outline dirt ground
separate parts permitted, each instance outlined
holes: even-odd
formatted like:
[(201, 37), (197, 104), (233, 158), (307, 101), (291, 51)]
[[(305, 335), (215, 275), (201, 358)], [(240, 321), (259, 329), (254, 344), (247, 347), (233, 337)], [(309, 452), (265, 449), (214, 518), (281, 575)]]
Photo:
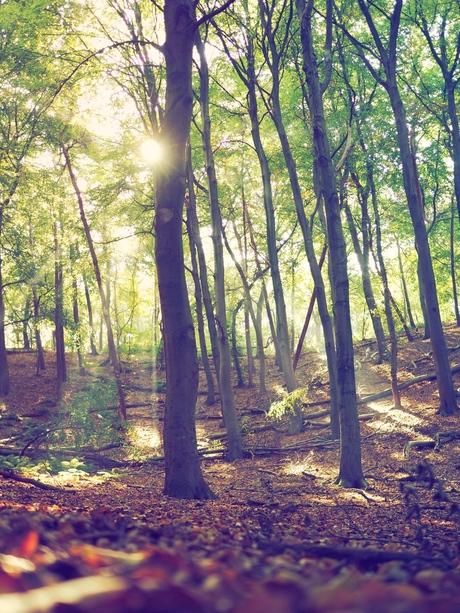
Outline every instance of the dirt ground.
[[(305, 430), (297, 436), (287, 436), (287, 418), (277, 422), (266, 416), (271, 404), (283, 394), (283, 379), (272, 359), (268, 361), (268, 394), (260, 395), (256, 389), (235, 388), (235, 398), (244, 433), (245, 459), (231, 463), (225, 461), (219, 402), (208, 408), (202, 375), (197, 408), (197, 434), (205, 479), (218, 498), (214, 501), (179, 501), (162, 496), (163, 476), (161, 431), (164, 394), (151, 391), (165, 375), (152, 368), (145, 356), (125, 361), (123, 378), (127, 393), (129, 425), (123, 446), (102, 451), (83, 449), (109, 461), (85, 470), (61, 471), (16, 472), (59, 489), (45, 490), (31, 484), (0, 477), (0, 611), (4, 597), (30, 590), (24, 572), (10, 573), (1, 554), (32, 560), (35, 586), (43, 588), (71, 579), (99, 575), (129, 576), (129, 587), (134, 581), (131, 570), (146, 566), (152, 585), (140, 591), (173, 590), (176, 608), (116, 608), (120, 603), (105, 607), (107, 611), (215, 611), (245, 613), (284, 611), (438, 611), (460, 611), (460, 555), (459, 416), (440, 417), (435, 380), (419, 382), (402, 390), (402, 409), (393, 409), (391, 397), (365, 400), (389, 388), (389, 364), (374, 364), (374, 344), (363, 342), (356, 345), (355, 360), (362, 443), (363, 470), (369, 487), (363, 491), (336, 487), (340, 455), (339, 443), (328, 440), (327, 416), (316, 415), (329, 406), (326, 363), (314, 352), (303, 353), (297, 371), (299, 382), (308, 390), (305, 399)], [(52, 353), (47, 354), (47, 371), (37, 378), (34, 353), (10, 354), (12, 393), (0, 402), (0, 450), (5, 459), (8, 449), (22, 450), (39, 431), (47, 428), (57, 408)], [(418, 331), (412, 344), (400, 337), (398, 378), (401, 383), (433, 371), (429, 342)], [(63, 392), (67, 399), (89, 379), (100, 376), (100, 358), (88, 360), (87, 377), (78, 377), (73, 359), (69, 359), (70, 380)], [(460, 329), (448, 324), (445, 328), (451, 366), (460, 364)], [(44, 550), (62, 568), (51, 578)], [(46, 437), (38, 438), (25, 451), (44, 449)], [(460, 388), (460, 371), (453, 374), (455, 388)], [(94, 610), (80, 601), (78, 612)], [(418, 441), (425, 444), (407, 449), (406, 444)]]

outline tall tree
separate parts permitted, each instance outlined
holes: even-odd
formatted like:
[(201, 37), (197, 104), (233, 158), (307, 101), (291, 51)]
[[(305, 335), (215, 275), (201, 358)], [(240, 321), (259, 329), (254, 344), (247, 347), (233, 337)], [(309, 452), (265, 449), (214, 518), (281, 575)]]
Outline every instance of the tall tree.
[(167, 146), (168, 160), (158, 170), (156, 175), (155, 252), (163, 326), (167, 387), (165, 407), (164, 434), (165, 464), (165, 493), (178, 498), (191, 498), (208, 499), (214, 497), (201, 472), (196, 440), (195, 415), (198, 381), (198, 368), (195, 337), (185, 277), (182, 231), (186, 176), (186, 148), (190, 133), (193, 98), (192, 87), (192, 53), (199, 22), (196, 18), (194, 0), (165, 0), (164, 15), (166, 40), (162, 48), (166, 62), (166, 82), (165, 109), (160, 129), (161, 140)]
[[(338, 484), (345, 487), (365, 487), (366, 483), (362, 472), (360, 434), (357, 407), (353, 342), (350, 311), (346, 248), (341, 221), (340, 210), (335, 171), (332, 160), (324, 114), (322, 95), (323, 91), (319, 77), (316, 57), (313, 40), (313, 25), (312, 21), (314, 0), (296, 0), (300, 29), (305, 76), (308, 90), (308, 103), (313, 139), (316, 166), (320, 192), (325, 204), (333, 293), (334, 320), (336, 339), (337, 367), (339, 386), (339, 403), (341, 455)], [(330, 36), (332, 25), (332, 1), (328, 0), (326, 36)]]
[(216, 307), (216, 317), (219, 347), (219, 386), (222, 412), (227, 432), (228, 450), (228, 456), (231, 461), (242, 458), (242, 444), (241, 433), (236, 411), (232, 382), (230, 342), (228, 338), (225, 287), (222, 233), (222, 222), (217, 181), (211, 139), (211, 122), (209, 110), (209, 78), (207, 62), (203, 43), (198, 32), (195, 41), (200, 59), (199, 69), (200, 75), (200, 88), (199, 93), (202, 124), (201, 131), (205, 161), (205, 166), (208, 182), (208, 194), (211, 217), (212, 237), (214, 256), (214, 280)]
[[(375, 79), (387, 91), (395, 120), (397, 137), (402, 167), (403, 181), (407, 202), (413, 225), (418, 257), (421, 282), (421, 290), (430, 332), (431, 343), (439, 393), (440, 406), (439, 410), (442, 415), (452, 415), (458, 410), (440, 314), (436, 285), (428, 238), (418, 184), (416, 159), (411, 148), (406, 111), (401, 95), (398, 80), (397, 62), (398, 38), (403, 0), (396, 0), (392, 11), (388, 13), (384, 10), (378, 10), (378, 21), (372, 16), (370, 4), (365, 0), (358, 0), (359, 6), (366, 22), (375, 46), (372, 51), (374, 58), (377, 57), (383, 70), (383, 74), (376, 68), (366, 53), (369, 45), (357, 39), (349, 30), (345, 29), (346, 34), (353, 43), (364, 63)], [(383, 34), (378, 31), (382, 15), (388, 27), (386, 42)]]
[(121, 379), (121, 366), (115, 343), (109, 307), (104, 289), (99, 263), (86, 214), (83, 200), (73, 168), (68, 145), (62, 143), (61, 148), (74, 191), (78, 202), (79, 212), (88, 246), (90, 253), (101, 301), (102, 311), (107, 330), (110, 361), (113, 368), (117, 389), (119, 404), (119, 414), (122, 421), (126, 420), (126, 403), (125, 396)]

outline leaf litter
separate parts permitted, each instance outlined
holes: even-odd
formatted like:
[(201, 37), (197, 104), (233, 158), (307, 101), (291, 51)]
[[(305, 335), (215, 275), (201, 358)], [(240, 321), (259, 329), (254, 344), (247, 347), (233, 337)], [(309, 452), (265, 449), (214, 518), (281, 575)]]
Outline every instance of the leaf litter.
[[(105, 459), (91, 470), (69, 455), (60, 470), (37, 471), (33, 478), (58, 489), (46, 490), (5, 477), (0, 480), (0, 611), (7, 613), (160, 613), (225, 613), (334, 612), (364, 613), (447, 612), (460, 610), (460, 549), (459, 439), (436, 437), (439, 432), (457, 433), (458, 415), (444, 419), (437, 414), (437, 393), (434, 381), (418, 382), (403, 391), (403, 410), (396, 411), (387, 397), (359, 405), (359, 413), (373, 417), (361, 421), (364, 469), (368, 486), (367, 490), (345, 490), (334, 485), (339, 461), (339, 447), (328, 440), (327, 417), (308, 418), (327, 406), (327, 378), (325, 364), (310, 352), (300, 363), (298, 374), (307, 393), (305, 430), (297, 436), (286, 436), (286, 423), (269, 421), (265, 415), (273, 401), (279, 400), (283, 379), (273, 363), (269, 362), (269, 394), (262, 396), (254, 389), (235, 388), (236, 402), (243, 426), (246, 458), (230, 464), (221, 457), (225, 444), (219, 417), (219, 403), (207, 408), (201, 393), (197, 409), (197, 428), (204, 476), (218, 498), (214, 501), (175, 500), (162, 495), (161, 433), (163, 393), (152, 391), (152, 370), (133, 360), (123, 373), (129, 401), (127, 443), (92, 455)], [(54, 379), (50, 353), (46, 375), (34, 377), (34, 356), (14, 353), (11, 358), (13, 390), (1, 410), (2, 446), (24, 447), (31, 433), (26, 427), (47, 428), (53, 413)], [(369, 345), (363, 342), (356, 347), (358, 391), (363, 399), (388, 388), (389, 365), (375, 365), (369, 358)], [(401, 341), (398, 373), (402, 383), (432, 370), (428, 342), (419, 335), (413, 344)], [(445, 327), (452, 365), (460, 362), (460, 329)], [(414, 445), (404, 453), (407, 443), (433, 442), (432, 446)], [(73, 378), (66, 393), (82, 383)], [(454, 372), (455, 387), (460, 387), (460, 376)]]

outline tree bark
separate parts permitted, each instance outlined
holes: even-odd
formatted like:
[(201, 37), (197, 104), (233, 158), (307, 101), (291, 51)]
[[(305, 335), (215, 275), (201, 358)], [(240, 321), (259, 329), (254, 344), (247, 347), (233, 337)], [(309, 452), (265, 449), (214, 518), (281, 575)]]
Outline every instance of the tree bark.
[(202, 138), (209, 192), (209, 197), (214, 255), (214, 277), (217, 329), (217, 336), (219, 344), (219, 379), (220, 397), (223, 416), (228, 436), (228, 457), (230, 461), (242, 458), (242, 444), (241, 433), (237, 415), (232, 384), (231, 361), (231, 350), (227, 330), (227, 322), (224, 267), (222, 236), (222, 222), (218, 191), (218, 187), (211, 141), (211, 123), (209, 111), (209, 83), (208, 68), (203, 45), (198, 33), (195, 40), (200, 58), (200, 105), (202, 120)]
[[(325, 122), (321, 87), (312, 37), (312, 15), (314, 0), (296, 0), (300, 29), (305, 76), (308, 90), (308, 102), (319, 185), (325, 204), (333, 290), (334, 320), (336, 339), (337, 368), (339, 387), (339, 406), (341, 441), (340, 471), (337, 481), (340, 486), (361, 488), (366, 486), (361, 463), (361, 445), (356, 395), (354, 364), (354, 355), (350, 313), (346, 247), (341, 220), (335, 172), (330, 151)], [(332, 17), (329, 11), (328, 20)]]
[(167, 143), (168, 160), (159, 167), (155, 179), (156, 204), (155, 221), (155, 253), (163, 327), (167, 385), (164, 422), (165, 482), (164, 493), (176, 498), (191, 499), (210, 499), (215, 497), (202, 476), (197, 446), (195, 420), (195, 412), (198, 384), (198, 367), (195, 337), (186, 283), (182, 237), (186, 174), (186, 146), (189, 139), (193, 98), (191, 81), (192, 71), (192, 54), (197, 25), (194, 0), (164, 0), (164, 15), (166, 38), (163, 48), (166, 61), (166, 89), (165, 110), (160, 133), (162, 142)]

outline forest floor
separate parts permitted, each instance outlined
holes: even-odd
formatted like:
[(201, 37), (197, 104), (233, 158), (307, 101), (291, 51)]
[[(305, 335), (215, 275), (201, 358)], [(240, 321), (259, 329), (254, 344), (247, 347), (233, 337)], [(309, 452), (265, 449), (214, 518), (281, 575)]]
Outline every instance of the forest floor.
[[(365, 341), (356, 345), (356, 374), (360, 405), (363, 467), (368, 486), (365, 490), (339, 488), (335, 485), (339, 464), (339, 445), (328, 438), (327, 415), (328, 383), (325, 363), (313, 350), (302, 355), (296, 374), (305, 390), (305, 430), (297, 436), (287, 436), (287, 416), (276, 422), (267, 415), (271, 404), (283, 396), (283, 379), (272, 360), (268, 362), (268, 394), (262, 395), (255, 389), (235, 388), (236, 403), (244, 434), (245, 459), (227, 463), (218, 402), (207, 407), (203, 375), (197, 405), (197, 432), (204, 477), (217, 497), (214, 501), (175, 500), (162, 495), (163, 475), (161, 432), (164, 395), (160, 390), (164, 373), (155, 371), (145, 355), (124, 362), (123, 381), (127, 392), (128, 424), (120, 447), (118, 429), (107, 425), (117, 414), (96, 391), (110, 380), (110, 370), (101, 366), (102, 356), (87, 359), (86, 374), (80, 377), (74, 359), (69, 359), (69, 379), (57, 406), (52, 352), (47, 354), (47, 371), (36, 377), (34, 353), (13, 352), (9, 355), (12, 393), (0, 401), (0, 557), (0, 613), (10, 613), (295, 613), (309, 612), (392, 613), (460, 611), (460, 416), (440, 417), (434, 380), (416, 382), (401, 391), (403, 409), (393, 409), (391, 396), (374, 397), (389, 387), (389, 364), (375, 365), (374, 344)], [(412, 343), (400, 337), (398, 379), (402, 383), (433, 371), (429, 342), (418, 331)], [(444, 327), (452, 367), (460, 363), (460, 329), (451, 324)], [(79, 438), (78, 434), (92, 429), (98, 434), (109, 429), (106, 440)], [(455, 388), (460, 388), (460, 371), (453, 374)]]

